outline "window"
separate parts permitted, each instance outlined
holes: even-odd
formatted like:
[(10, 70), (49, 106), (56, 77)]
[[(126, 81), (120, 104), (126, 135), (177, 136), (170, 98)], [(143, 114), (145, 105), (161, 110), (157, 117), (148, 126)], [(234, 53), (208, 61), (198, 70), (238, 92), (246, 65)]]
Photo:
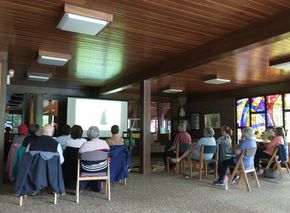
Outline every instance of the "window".
[(266, 96), (262, 96), (247, 98), (239, 99), (236, 101), (237, 129), (237, 134), (239, 138), (241, 135), (241, 130), (243, 127), (250, 126), (255, 129), (256, 132), (262, 132), (266, 130), (266, 128), (273, 128), (281, 126), (285, 127), (286, 130), (290, 129), (290, 93), (286, 94), (275, 94)]

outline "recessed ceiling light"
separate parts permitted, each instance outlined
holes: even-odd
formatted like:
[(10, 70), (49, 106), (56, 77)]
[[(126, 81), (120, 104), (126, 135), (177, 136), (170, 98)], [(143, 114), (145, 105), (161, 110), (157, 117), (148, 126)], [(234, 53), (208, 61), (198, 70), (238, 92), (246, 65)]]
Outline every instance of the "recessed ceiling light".
[(211, 84), (223, 84), (231, 82), (232, 81), (228, 79), (218, 78), (218, 77), (214, 75), (214, 76), (209, 77), (203, 80), (204, 83)]
[(53, 52), (41, 50), (39, 50), (38, 55), (37, 62), (41, 64), (45, 64), (59, 66), (64, 66), (71, 58), (71, 56), (67, 54)]
[(113, 21), (113, 15), (88, 9), (83, 8), (68, 4), (65, 4), (64, 11), (65, 12), (62, 18), (57, 27), (61, 29), (61, 30), (79, 33), (90, 35), (95, 35), (99, 33), (101, 31), (109, 24)]
[(28, 72), (27, 74), (27, 78), (28, 80), (41, 81), (48, 81), (50, 79), (51, 75), (50, 73), (44, 73), (32, 72)]
[(179, 93), (183, 92), (183, 88), (172, 87), (169, 87), (165, 88), (161, 91), (164, 93), (168, 93), (172, 94)]

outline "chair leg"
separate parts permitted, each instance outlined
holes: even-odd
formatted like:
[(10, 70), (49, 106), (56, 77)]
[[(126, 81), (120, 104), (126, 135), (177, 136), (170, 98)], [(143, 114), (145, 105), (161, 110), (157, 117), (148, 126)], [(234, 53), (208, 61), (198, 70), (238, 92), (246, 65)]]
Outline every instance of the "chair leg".
[(219, 177), (218, 176), (218, 163), (216, 163), (215, 166), (215, 178)]
[(127, 178), (124, 178), (124, 186), (128, 185), (127, 184)]
[(23, 196), (20, 196), (20, 199), (19, 206), (22, 206), (23, 204)]
[(288, 174), (290, 173), (288, 163), (286, 161), (285, 167), (286, 165), (286, 170)]
[(54, 204), (57, 204), (57, 193), (54, 193)]
[(241, 173), (241, 175), (237, 182), (237, 184), (239, 184), (243, 178), (244, 177), (244, 173)]
[(246, 174), (243, 172), (245, 178), (246, 188), (247, 186), (247, 191), (251, 191), (248, 179), (247, 174)]
[(166, 157), (166, 167), (168, 174), (169, 172), (169, 159), (170, 158)]
[(105, 182), (107, 182), (106, 186), (107, 185), (106, 189), (107, 188), (108, 197), (108, 201), (112, 200), (111, 199), (110, 188), (110, 180), (109, 179)]
[(199, 180), (203, 179), (202, 178), (202, 175), (203, 163), (200, 163), (199, 176)]
[(257, 171), (253, 171), (255, 180), (258, 188), (260, 189), (260, 185), (256, 172)]
[(205, 177), (207, 177), (208, 173), (208, 165), (209, 164), (205, 163)]
[(79, 203), (79, 186), (80, 182), (79, 184), (79, 179), (77, 179), (76, 188), (76, 202)]
[(191, 179), (193, 176), (193, 172), (192, 171), (193, 167), (193, 163), (191, 159), (189, 162), (189, 165), (190, 175)]
[(281, 166), (277, 158), (275, 158), (275, 165), (276, 165), (279, 172), (281, 176), (282, 178), (283, 176), (283, 174)]

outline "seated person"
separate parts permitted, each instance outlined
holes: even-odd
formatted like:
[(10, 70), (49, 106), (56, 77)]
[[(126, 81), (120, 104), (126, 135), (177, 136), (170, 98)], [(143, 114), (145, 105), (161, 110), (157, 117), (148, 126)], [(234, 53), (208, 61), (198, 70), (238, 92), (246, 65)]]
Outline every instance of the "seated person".
[[(238, 161), (239, 157), (240, 154), (245, 150), (250, 150), (255, 149), (257, 148), (254, 131), (251, 127), (247, 127), (243, 129), (242, 133), (241, 142), (238, 147), (235, 151), (235, 156), (233, 156), (233, 158), (226, 160), (222, 161), (222, 162), (218, 170), (219, 176), (218, 180), (212, 182), (216, 185), (220, 186), (224, 186), (225, 184), (224, 178), (228, 167), (230, 168), (231, 172), (233, 172), (233, 170)], [(254, 156), (249, 156), (245, 155), (243, 159), (243, 162), (246, 169), (251, 168), (253, 168), (254, 164)], [(238, 176), (233, 177), (233, 182), (237, 180)]]
[(228, 155), (232, 155), (232, 141), (231, 136), (233, 132), (231, 128), (226, 125), (223, 125), (221, 128), (221, 137), (218, 138), (216, 142), (219, 147), (219, 162), (221, 162), (226, 159)]
[(192, 144), (192, 139), (190, 135), (186, 130), (186, 123), (180, 123), (179, 127), (178, 128), (179, 133), (176, 136), (174, 140), (173, 144), (168, 150), (163, 153), (162, 157), (163, 157), (164, 164), (166, 167), (166, 158), (169, 157), (176, 157), (176, 148), (177, 144)]
[(30, 151), (34, 151), (51, 152), (53, 153), (58, 152), (60, 160), (60, 164), (62, 164), (64, 161), (62, 149), (60, 144), (52, 137), (54, 133), (54, 128), (51, 124), (47, 124), (43, 127), (42, 131), (42, 135), (30, 142), (30, 143), (27, 147), (27, 152)]
[(266, 158), (270, 159), (276, 147), (281, 144), (285, 144), (284, 143), (285, 132), (283, 127), (277, 127), (274, 132), (274, 137), (272, 137), (271, 142), (263, 144), (262, 146), (259, 146), (255, 155), (254, 164), (257, 171), (258, 172), (259, 172), (260, 166), (260, 159), (262, 158)]
[(64, 125), (61, 130), (61, 136), (60, 136), (54, 139), (61, 144), (62, 150), (66, 149), (65, 148), (65, 147), (67, 140), (71, 138), (70, 133), (71, 135), (71, 127), (68, 125)]
[(82, 138), (83, 131), (82, 127), (78, 125), (74, 125), (71, 129), (71, 134), (70, 138), (66, 141), (65, 145), (64, 156), (64, 162), (62, 166), (63, 175), (65, 187), (71, 189), (75, 189), (77, 177), (77, 165), (79, 148), (87, 141), (86, 139)]
[[(212, 136), (214, 136), (214, 132), (213, 128), (204, 128), (204, 129), (203, 133), (204, 137), (200, 138), (195, 146), (191, 149), (186, 151), (181, 157), (177, 158), (171, 160), (171, 162), (176, 163), (180, 162), (183, 159), (187, 157), (189, 157), (192, 159), (199, 160), (200, 156), (200, 151), (201, 145), (214, 145), (215, 147), (216, 143), (215, 138)], [(209, 160), (213, 158), (214, 153), (210, 154), (204, 154), (204, 158), (205, 160)]]
[(28, 128), (28, 135), (24, 138), (22, 146), (25, 147), (27, 147), (30, 142), (38, 137), (36, 134), (39, 130), (39, 128), (40, 128), (38, 124), (30, 124)]
[(118, 145), (124, 145), (124, 139), (122, 138), (118, 135), (119, 131), (119, 126), (117, 125), (113, 125), (111, 128), (112, 137), (107, 139), (106, 141), (109, 146)]
[[(81, 154), (88, 152), (97, 151), (102, 151), (109, 152), (110, 148), (106, 142), (107, 141), (99, 139), (99, 134), (100, 132), (97, 126), (92, 126), (88, 129), (87, 134), (87, 138), (90, 140), (86, 142), (80, 147), (79, 152)], [(96, 191), (100, 192), (101, 190), (101, 186), (100, 181), (91, 181), (90, 184), (89, 188), (92, 189), (96, 187), (97, 188)], [(88, 186), (89, 182), (87, 181), (81, 181), (80, 184), (80, 190), (82, 190), (86, 188)]]

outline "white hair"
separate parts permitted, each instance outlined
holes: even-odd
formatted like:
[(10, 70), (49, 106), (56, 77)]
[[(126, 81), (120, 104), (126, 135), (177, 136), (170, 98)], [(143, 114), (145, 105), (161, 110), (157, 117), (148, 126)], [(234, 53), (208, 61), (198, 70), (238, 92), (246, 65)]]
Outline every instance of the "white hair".
[(99, 132), (100, 134), (99, 128), (96, 126), (92, 126), (88, 129), (87, 133), (87, 137), (90, 139), (98, 138), (99, 136)]
[(245, 139), (254, 139), (255, 137), (254, 129), (250, 127), (245, 127), (243, 130), (243, 135)]

